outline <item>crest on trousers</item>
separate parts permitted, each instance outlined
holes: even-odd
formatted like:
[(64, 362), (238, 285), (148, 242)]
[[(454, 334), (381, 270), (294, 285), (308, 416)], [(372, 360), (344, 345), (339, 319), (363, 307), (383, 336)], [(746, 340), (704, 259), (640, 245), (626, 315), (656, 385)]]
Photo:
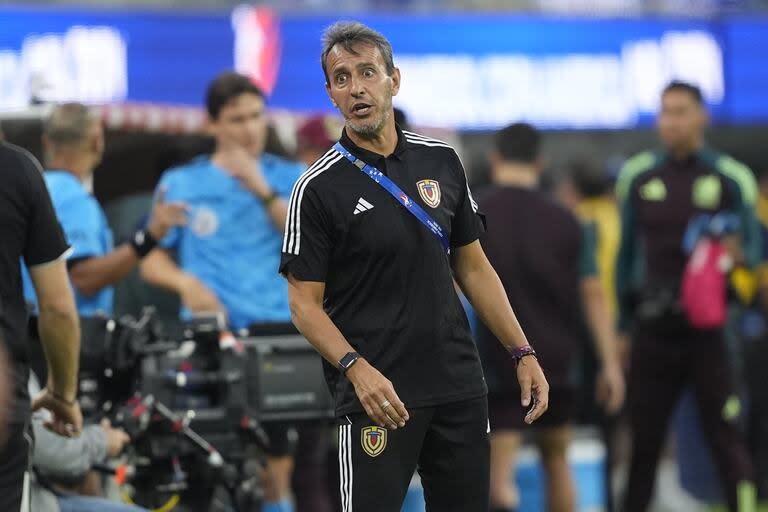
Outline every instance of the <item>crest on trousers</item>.
[(386, 447), (387, 441), (387, 431), (383, 428), (375, 426), (370, 426), (363, 429), (362, 430), (361, 442), (363, 450), (371, 457), (375, 457), (381, 454)]
[(439, 205), (441, 197), (441, 193), (439, 184), (440, 183), (434, 180), (427, 179), (417, 182), (417, 188), (422, 199), (430, 208), (437, 208)]

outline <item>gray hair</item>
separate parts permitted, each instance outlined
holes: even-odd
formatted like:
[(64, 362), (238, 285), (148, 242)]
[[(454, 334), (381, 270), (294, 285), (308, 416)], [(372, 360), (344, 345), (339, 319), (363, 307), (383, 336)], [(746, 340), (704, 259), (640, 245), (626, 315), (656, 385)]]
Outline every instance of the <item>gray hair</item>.
[(393, 52), (390, 42), (380, 33), (361, 23), (352, 21), (339, 21), (328, 27), (324, 32), (322, 39), (323, 48), (321, 56), (322, 67), (327, 83), (330, 83), (326, 66), (326, 57), (334, 46), (338, 44), (348, 52), (357, 55), (354, 46), (358, 44), (367, 44), (375, 46), (379, 51), (384, 61), (387, 73), (390, 77), (394, 71)]
[(66, 103), (55, 106), (46, 122), (44, 128), (44, 132), (48, 140), (55, 146), (75, 145), (83, 141), (87, 138), (95, 116), (94, 113), (88, 106), (78, 103)]

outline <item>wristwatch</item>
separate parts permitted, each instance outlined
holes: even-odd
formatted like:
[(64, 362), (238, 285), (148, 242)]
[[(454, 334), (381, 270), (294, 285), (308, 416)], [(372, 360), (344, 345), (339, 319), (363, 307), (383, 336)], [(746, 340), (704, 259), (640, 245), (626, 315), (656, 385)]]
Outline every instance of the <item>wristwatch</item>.
[(514, 361), (515, 366), (517, 366), (522, 358), (528, 356), (532, 356), (537, 359), (536, 354), (533, 348), (529, 345), (525, 345), (525, 346), (517, 348), (511, 351), (511, 354)]
[(340, 360), (338, 364), (339, 369), (342, 374), (346, 374), (346, 373), (359, 358), (361, 357), (359, 353), (355, 352), (349, 352), (343, 356)]
[(262, 205), (266, 208), (268, 208), (279, 196), (276, 191), (272, 190), (266, 195), (260, 198)]

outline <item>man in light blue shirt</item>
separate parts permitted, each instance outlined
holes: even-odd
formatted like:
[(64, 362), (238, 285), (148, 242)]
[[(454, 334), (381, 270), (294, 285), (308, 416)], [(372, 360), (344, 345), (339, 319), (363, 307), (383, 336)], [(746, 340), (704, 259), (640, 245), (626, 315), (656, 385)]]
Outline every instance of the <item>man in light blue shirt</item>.
[[(201, 157), (186, 165), (169, 170), (161, 179), (158, 190), (165, 191), (169, 200), (182, 202), (189, 207), (188, 223), (172, 229), (160, 244), (163, 249), (154, 251), (141, 263), (141, 274), (148, 282), (175, 292), (181, 297), (183, 319), (202, 312), (224, 312), (232, 329), (245, 328), (254, 323), (291, 322), (286, 282), (277, 273), (287, 209), (287, 198), (303, 169), (301, 165), (264, 153), (267, 130), (264, 95), (247, 77), (234, 73), (224, 73), (215, 79), (208, 88), (206, 100), (211, 132), (216, 142), (216, 149), (210, 157)], [(292, 467), (287, 430), (270, 431), (264, 512), (288, 512), (293, 510), (289, 498)]]
[[(44, 127), (44, 142), (49, 170), (45, 174), (45, 181), (58, 217), (71, 248), (67, 258), (67, 266), (80, 316), (112, 315), (113, 285), (125, 277), (168, 231), (171, 226), (185, 223), (185, 205), (166, 203), (161, 195), (153, 206), (147, 229), (138, 229), (131, 240), (115, 248), (111, 231), (102, 208), (85, 186), (92, 176), (94, 168), (100, 163), (104, 148), (104, 135), (100, 120), (87, 106), (70, 102), (54, 108)], [(24, 268), (24, 288), (26, 301), (36, 305), (36, 297), (28, 274)]]
[[(169, 198), (189, 204), (189, 225), (173, 228), (161, 242), (161, 247), (176, 251), (181, 272), (198, 281), (191, 288), (196, 291), (193, 296), (175, 287), (171, 289), (180, 293), (184, 303), (182, 318), (189, 318), (192, 313), (206, 310), (224, 310), (232, 329), (246, 328), (253, 323), (290, 322), (286, 281), (273, 271), (278, 266), (282, 236), (282, 205), (302, 171), (302, 166), (269, 154), (261, 154), (253, 167), (258, 169), (271, 191), (260, 196), (246, 187), (238, 177), (216, 163), (216, 157), (200, 157), (184, 166), (169, 170), (162, 178), (159, 187), (166, 189)], [(149, 282), (164, 284), (152, 278), (152, 264), (163, 256), (152, 255), (142, 267)], [(268, 206), (263, 198), (275, 194)]]

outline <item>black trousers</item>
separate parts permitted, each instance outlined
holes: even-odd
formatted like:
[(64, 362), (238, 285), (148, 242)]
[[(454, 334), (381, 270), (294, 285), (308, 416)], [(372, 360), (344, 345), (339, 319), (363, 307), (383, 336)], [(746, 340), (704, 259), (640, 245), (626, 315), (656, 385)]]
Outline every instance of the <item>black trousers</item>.
[(29, 497), (28, 483), (25, 479), (29, 464), (29, 457), (31, 442), (27, 428), (24, 424), (11, 424), (8, 438), (5, 445), (0, 450), (0, 511), (7, 512), (27, 512), (21, 508), (26, 493), (27, 504)]
[(730, 371), (726, 346), (722, 330), (697, 330), (672, 326), (671, 329), (656, 325), (641, 327), (634, 333), (628, 385), (628, 404), (633, 440), (628, 487), (623, 506), (624, 512), (642, 512), (647, 510), (654, 488), (657, 465), (672, 415), (683, 390), (690, 386), (694, 392), (702, 423), (702, 428), (715, 462), (730, 512), (738, 512), (740, 496), (751, 491), (753, 484), (753, 470), (743, 437), (738, 428), (740, 409)]
[(490, 465), (490, 451), (487, 400), (482, 398), (432, 407), (409, 409), (410, 419), (404, 428), (390, 431), (375, 426), (366, 414), (357, 414), (344, 418), (339, 426), (339, 453), (342, 512), (399, 512), (415, 469), (419, 473), (425, 493), (426, 512), (487, 512), (489, 505)]

